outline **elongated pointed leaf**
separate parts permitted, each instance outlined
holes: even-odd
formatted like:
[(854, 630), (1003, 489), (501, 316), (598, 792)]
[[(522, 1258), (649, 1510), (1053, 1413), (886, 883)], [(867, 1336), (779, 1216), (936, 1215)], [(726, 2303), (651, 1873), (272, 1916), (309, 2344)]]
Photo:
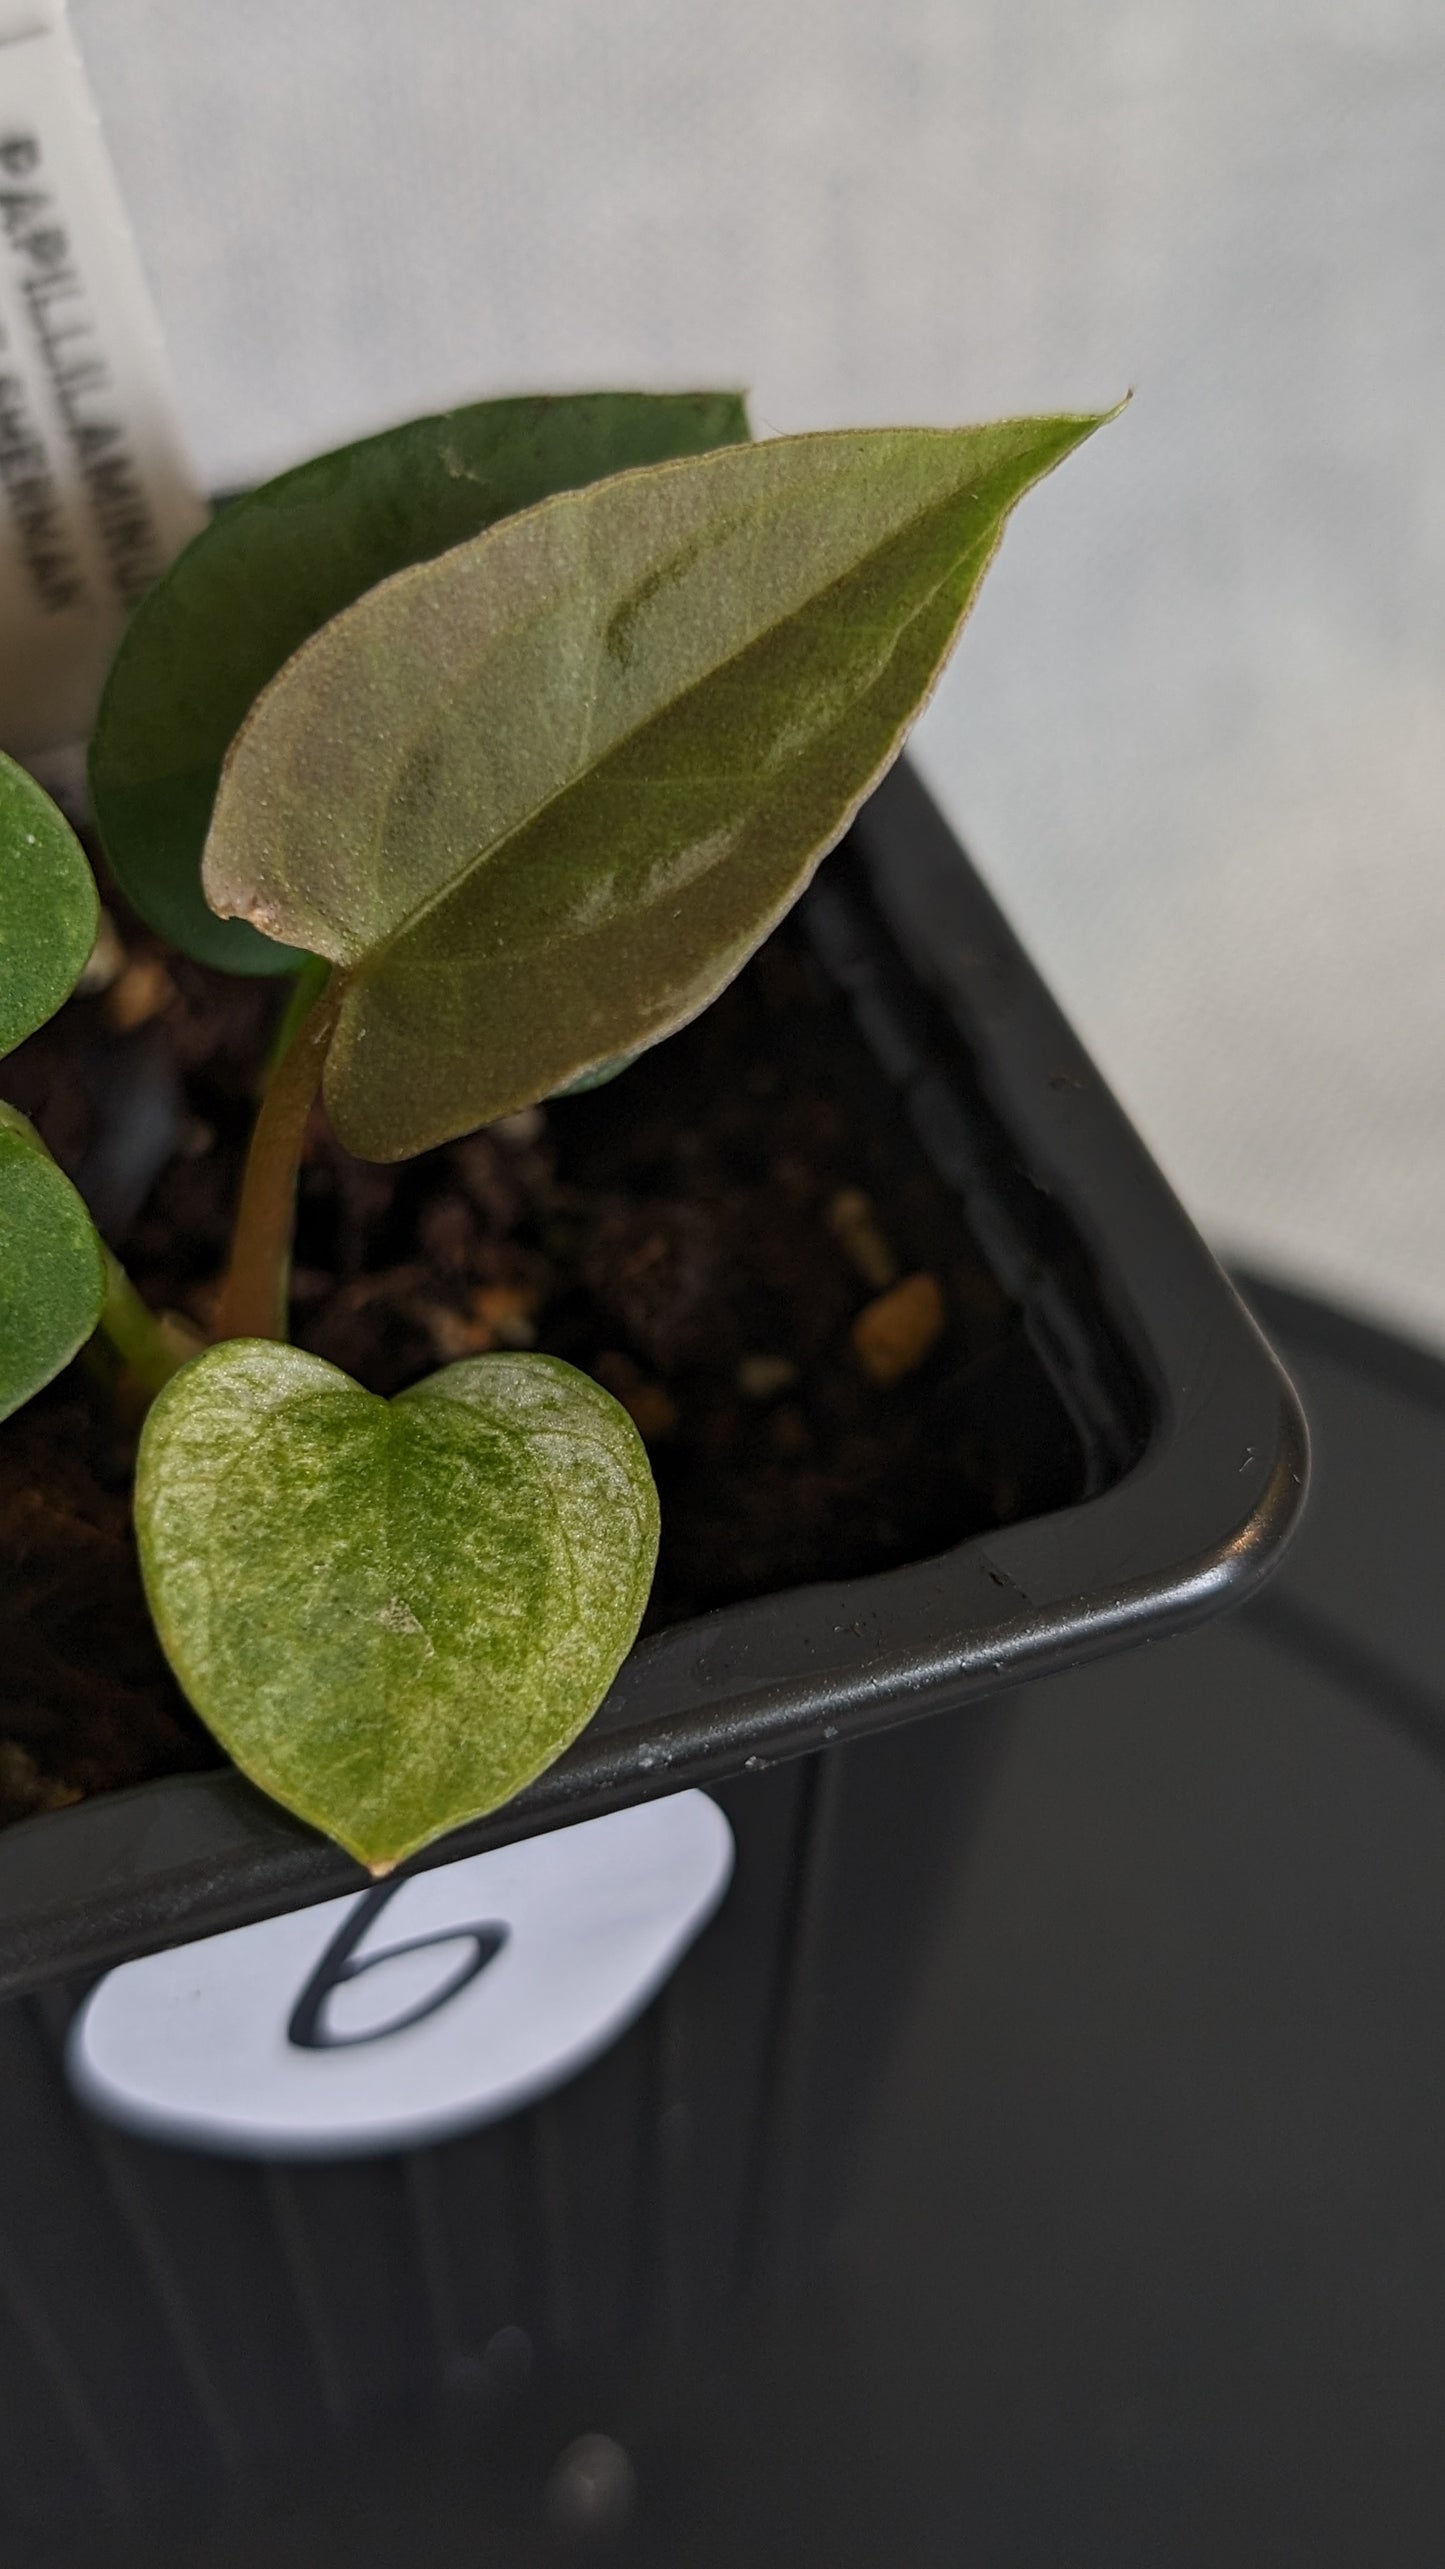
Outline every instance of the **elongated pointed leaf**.
[(101, 1246), (83, 1202), (23, 1116), (0, 1103), (0, 1419), (22, 1406), (67, 1364), (96, 1327), (107, 1284)]
[(341, 1139), (362, 1156), (397, 1159), (512, 1110), (674, 1030), (712, 999), (791, 903), (896, 751), (943, 665), (1014, 501), (1098, 423), (1073, 416), (954, 431), (864, 431), (780, 440), (630, 474), (543, 505), (376, 589), (309, 642), (261, 699), (230, 753), (205, 858), (205, 887), (214, 906), (305, 944), (342, 967), (348, 983), (326, 1071), (326, 1099)]
[(98, 899), (90, 868), (73, 830), (47, 794), (12, 760), (0, 753), (0, 1056), (10, 1051), (54, 1014), (73, 988), (93, 948), (98, 924)]
[(462, 1822), (503, 1803), (559, 1755), (595, 1710), (633, 1638), (651, 1585), (658, 1509), (644, 1450), (627, 1414), (591, 1380), (547, 1356), (493, 1355), (452, 1365), (387, 1404), (320, 1359), (277, 1344), (234, 1340), (203, 1355), (163, 1390), (146, 1421), (137, 1477), (137, 1522), (145, 1584), (165, 1651), (192, 1702), (243, 1771), (374, 1868), (383, 1868)]
[(419, 420), (305, 463), (228, 505), (179, 557), (142, 603), (119, 650), (100, 708), (91, 751), (91, 793), (107, 855), (130, 899), (153, 926), (198, 958), (242, 973), (294, 970), (297, 957), (242, 923), (218, 921), (199, 890), (201, 853), (224, 753), (256, 696), (295, 649), (335, 614), (388, 574), (437, 554), (548, 495), (636, 465), (746, 439), (749, 429), (742, 399), (727, 393), (660, 395), (604, 393), (476, 404)]

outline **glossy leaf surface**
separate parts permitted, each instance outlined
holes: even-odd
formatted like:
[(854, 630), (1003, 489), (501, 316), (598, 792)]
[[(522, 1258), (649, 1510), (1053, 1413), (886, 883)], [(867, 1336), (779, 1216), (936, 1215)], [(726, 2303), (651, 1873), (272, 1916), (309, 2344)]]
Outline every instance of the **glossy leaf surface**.
[(163, 1645), (191, 1701), (245, 1774), (371, 1866), (383, 1868), (462, 1822), (502, 1804), (559, 1755), (594, 1712), (634, 1636), (650, 1586), (657, 1541), (657, 1501), (644, 1449), (628, 1415), (590, 1379), (551, 1357), (497, 1354), (454, 1364), (386, 1403), (322, 1360), (290, 1347), (241, 1339), (214, 1348), (173, 1379), (149, 1412), (138, 1465), (137, 1522), (145, 1584)]
[(213, 905), (332, 958), (348, 979), (326, 1073), (326, 1100), (343, 1143), (365, 1157), (398, 1159), (512, 1110), (676, 1029), (718, 993), (792, 902), (899, 746), (939, 674), (1015, 500), (1098, 423), (1074, 416), (955, 431), (858, 431), (773, 441), (627, 475), (551, 501), (376, 589), (314, 638), (262, 696), (229, 755), (204, 864)]
[(13, 1413), (60, 1372), (94, 1331), (105, 1295), (106, 1278), (101, 1246), (83, 1202), (22, 1115), (0, 1103), (0, 1419)]
[(97, 892), (88, 862), (72, 829), (50, 798), (20, 766), (0, 752), (0, 1055), (5, 1055), (52, 1016), (72, 990), (94, 946), (99, 916)]
[(295, 957), (239, 923), (222, 924), (206, 906), (199, 886), (200, 857), (224, 753), (256, 696), (300, 643), (379, 580), (450, 547), (545, 496), (634, 466), (747, 438), (746, 412), (737, 394), (603, 394), (480, 403), (419, 420), (305, 463), (226, 506), (178, 558), (141, 604), (117, 655), (100, 708), (91, 753), (91, 791), (106, 852), (128, 896), (150, 923), (191, 954), (236, 971), (265, 973), (294, 969)]

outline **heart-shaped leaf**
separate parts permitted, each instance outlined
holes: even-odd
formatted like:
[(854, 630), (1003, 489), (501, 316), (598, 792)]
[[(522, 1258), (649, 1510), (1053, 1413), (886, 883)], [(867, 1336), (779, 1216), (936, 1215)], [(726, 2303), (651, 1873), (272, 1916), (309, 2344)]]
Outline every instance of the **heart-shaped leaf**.
[(343, 1143), (364, 1157), (398, 1159), (504, 1114), (676, 1029), (717, 994), (791, 903), (888, 763), (934, 684), (1016, 499), (1098, 423), (1072, 416), (961, 430), (860, 431), (785, 439), (640, 471), (550, 501), (373, 590), (305, 645), (261, 698), (228, 755), (203, 873), (212, 905), (330, 957), (347, 978), (326, 1072), (326, 1100)]
[(297, 957), (242, 923), (219, 921), (201, 897), (200, 859), (224, 752), (258, 693), (302, 642), (375, 583), (552, 494), (632, 466), (746, 439), (749, 424), (739, 395), (602, 394), (490, 402), (421, 419), (305, 463), (225, 507), (149, 592), (130, 623), (100, 705), (90, 761), (92, 798), (106, 853), (128, 897), (155, 928), (202, 960), (243, 973), (294, 970)]
[(246, 1774), (377, 1871), (510, 1797), (558, 1756), (595, 1711), (634, 1636), (650, 1586), (657, 1541), (657, 1502), (644, 1450), (628, 1415), (590, 1379), (548, 1356), (495, 1354), (454, 1364), (386, 1403), (322, 1360), (287, 1346), (238, 1339), (209, 1351), (172, 1380), (150, 1410), (138, 1459), (137, 1524), (146, 1587), (161, 1640), (189, 1699)]
[(106, 1294), (106, 1273), (102, 1248), (82, 1200), (22, 1115), (0, 1103), (0, 1419), (11, 1414), (61, 1371), (95, 1329)]
[(7, 1053), (52, 1016), (72, 990), (94, 946), (99, 914), (94, 878), (76, 836), (56, 806), (24, 769), (0, 752), (0, 1055)]

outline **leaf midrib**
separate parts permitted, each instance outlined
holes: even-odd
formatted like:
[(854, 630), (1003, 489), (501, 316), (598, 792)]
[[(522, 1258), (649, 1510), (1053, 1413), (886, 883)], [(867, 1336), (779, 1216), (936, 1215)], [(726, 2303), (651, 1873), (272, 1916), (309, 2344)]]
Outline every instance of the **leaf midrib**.
[[(844, 580), (856, 578), (867, 565), (930, 516), (963, 503), (973, 494), (955, 491), (900, 518), (886, 540), (858, 557), (847, 571), (820, 584), (786, 614), (769, 620), (734, 649), (720, 656), (662, 707), (655, 707), (593, 759), (535, 804), (525, 816), (475, 855), (463, 871), (429, 893), (353, 965), (343, 966), (349, 987), (355, 988), (385, 962), (397, 945), (410, 937), (433, 914), (457, 896), (484, 865), (492, 861), (656, 723), (792, 622)], [(952, 561), (899, 629), (900, 637), (933, 600), (957, 562)], [(389, 789), (375, 835), (374, 852), (379, 860), (385, 844), (385, 824), (394, 804), (396, 781)], [(438, 719), (436, 706), (407, 738), (406, 756)], [(576, 493), (561, 493), (539, 504), (533, 515), (577, 499)], [(448, 698), (460, 692), (468, 679), (459, 677)], [(613, 482), (635, 477), (629, 474), (610, 477)], [(657, 471), (658, 467), (640, 467), (636, 473)], [(933, 432), (945, 438), (954, 432)]]

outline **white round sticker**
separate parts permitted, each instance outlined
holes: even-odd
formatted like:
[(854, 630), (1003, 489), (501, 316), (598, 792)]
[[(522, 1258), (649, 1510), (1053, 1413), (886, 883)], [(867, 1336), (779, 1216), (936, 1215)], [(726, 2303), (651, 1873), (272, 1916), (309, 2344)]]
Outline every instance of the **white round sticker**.
[(149, 2136), (237, 2155), (321, 2158), (412, 2147), (515, 2112), (578, 2073), (633, 2023), (720, 1902), (732, 1871), (733, 1841), (725, 1816), (705, 1794), (690, 1790), (120, 1966), (96, 1986), (72, 2025), (67, 2059), (74, 2088), (91, 2108)]

